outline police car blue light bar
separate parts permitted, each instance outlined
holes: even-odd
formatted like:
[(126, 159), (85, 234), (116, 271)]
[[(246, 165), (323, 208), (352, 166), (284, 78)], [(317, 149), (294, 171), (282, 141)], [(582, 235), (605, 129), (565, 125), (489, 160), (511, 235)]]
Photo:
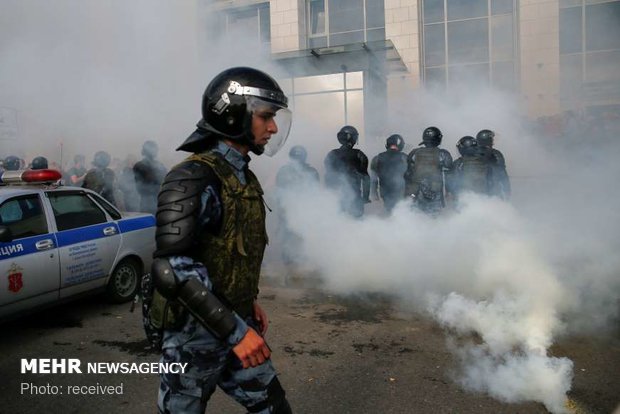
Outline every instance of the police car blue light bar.
[(50, 169), (43, 169), (39, 170), (28, 170), (4, 171), (0, 176), (0, 184), (12, 184), (35, 183), (52, 183), (61, 179), (62, 175), (59, 171)]

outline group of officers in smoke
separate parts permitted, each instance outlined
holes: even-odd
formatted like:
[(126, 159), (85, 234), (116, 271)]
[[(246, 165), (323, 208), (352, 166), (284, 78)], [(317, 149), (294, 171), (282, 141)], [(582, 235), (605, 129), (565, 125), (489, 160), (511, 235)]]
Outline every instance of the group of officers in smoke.
[[(94, 154), (91, 169), (86, 169), (84, 156), (79, 154), (74, 157), (74, 165), (63, 174), (63, 180), (65, 184), (89, 189), (99, 194), (109, 202), (127, 211), (140, 211), (154, 214), (157, 209), (157, 196), (162, 182), (167, 172), (166, 167), (157, 159), (158, 151), (157, 143), (151, 140), (146, 140), (142, 148), (142, 159), (131, 166), (127, 165), (117, 173), (110, 167), (111, 157), (107, 151), (98, 151)], [(2, 168), (7, 171), (23, 169), (22, 162), (17, 156), (8, 156), (3, 160)], [(48, 169), (48, 160), (42, 156), (37, 156), (31, 161), (30, 170)]]
[[(470, 192), (509, 199), (511, 191), (505, 160), (501, 152), (493, 147), (495, 133), (487, 129), (482, 130), (475, 136), (463, 136), (456, 145), (460, 157), (454, 161), (449, 151), (440, 147), (443, 136), (439, 128), (432, 126), (423, 131), (421, 144), (408, 154), (404, 153), (405, 143), (402, 135), (394, 134), (386, 138), (386, 150), (375, 156), (370, 163), (370, 175), (368, 171), (368, 158), (362, 151), (353, 147), (358, 143), (359, 133), (353, 126), (345, 126), (336, 134), (341, 147), (329, 152), (325, 159), (325, 185), (339, 193), (341, 209), (354, 217), (361, 217), (364, 213), (364, 205), (371, 202), (371, 195), (377, 200), (382, 198), (386, 212), (391, 212), (397, 203), (407, 198), (411, 198), (413, 206), (426, 213), (436, 216), (446, 205), (448, 200), (457, 201), (460, 194)], [(307, 154), (303, 147), (295, 146), (290, 151), (291, 164), (285, 166), (278, 172), (276, 183), (279, 188), (292, 187), (296, 181), (308, 177), (318, 182), (318, 172), (306, 163)]]

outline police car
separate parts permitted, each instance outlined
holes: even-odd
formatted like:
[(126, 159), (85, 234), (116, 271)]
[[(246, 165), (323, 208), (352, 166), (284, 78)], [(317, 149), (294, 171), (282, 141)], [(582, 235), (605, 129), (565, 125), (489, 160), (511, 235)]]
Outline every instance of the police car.
[(84, 294), (105, 291), (113, 302), (128, 302), (135, 296), (145, 269), (150, 269), (154, 249), (155, 218), (151, 214), (121, 212), (95, 192), (77, 187), (65, 187), (58, 184), (61, 174), (54, 170), (4, 171), (0, 177), (0, 319), (23, 314), (33, 309), (53, 304)]

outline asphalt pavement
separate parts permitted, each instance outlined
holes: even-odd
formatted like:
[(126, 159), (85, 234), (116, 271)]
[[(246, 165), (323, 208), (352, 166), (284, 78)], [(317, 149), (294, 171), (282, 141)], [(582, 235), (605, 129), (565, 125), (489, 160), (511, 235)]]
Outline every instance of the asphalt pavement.
[[(273, 360), (294, 412), (315, 414), (436, 413), (547, 413), (545, 406), (535, 402), (508, 404), (482, 394), (466, 392), (454, 381), (455, 361), (447, 347), (445, 334), (437, 324), (423, 315), (396, 310), (389, 298), (371, 294), (344, 297), (302, 287), (283, 287), (268, 283), (261, 287), (260, 301), (271, 319), (267, 340), (273, 350)], [(79, 359), (84, 372), (89, 363), (115, 363), (140, 364), (158, 361), (158, 354), (149, 348), (144, 338), (139, 307), (131, 314), (129, 304), (109, 305), (103, 298), (95, 297), (57, 307), (2, 325), (0, 372), (0, 413), (156, 413), (158, 375), (147, 373), (89, 373), (21, 374), (21, 359)], [(573, 337), (561, 339), (551, 350), (554, 355), (567, 357), (574, 361), (574, 379), (565, 410), (571, 413), (612, 413), (620, 402), (620, 334), (604, 337)], [(246, 412), (218, 390), (210, 401), (207, 412), (236, 414)]]

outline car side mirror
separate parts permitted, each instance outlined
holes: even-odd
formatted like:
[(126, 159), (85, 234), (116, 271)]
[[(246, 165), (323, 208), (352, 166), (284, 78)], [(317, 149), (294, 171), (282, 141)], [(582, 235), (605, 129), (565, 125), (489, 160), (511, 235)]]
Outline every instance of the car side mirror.
[(13, 239), (12, 230), (11, 232), (10, 228), (4, 225), (0, 225), (0, 242), (4, 242), (4, 243), (12, 241)]

